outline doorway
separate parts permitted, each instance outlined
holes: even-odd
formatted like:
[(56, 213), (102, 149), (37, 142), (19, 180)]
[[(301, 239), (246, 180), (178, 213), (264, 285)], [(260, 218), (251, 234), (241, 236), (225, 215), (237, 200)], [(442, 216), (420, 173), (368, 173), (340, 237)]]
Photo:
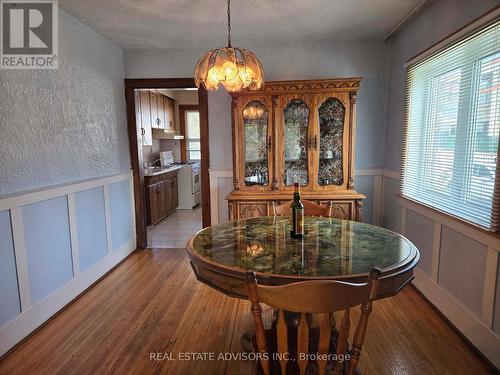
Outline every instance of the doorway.
[[(126, 79), (125, 84), (129, 140), (133, 173), (137, 243), (137, 248), (156, 247), (184, 247), (187, 236), (197, 230), (210, 225), (210, 192), (209, 175), (208, 106), (206, 90), (196, 88), (193, 79)], [(168, 105), (169, 101), (173, 103), (175, 115), (169, 114)], [(151, 134), (141, 125), (152, 123)], [(153, 212), (158, 207), (167, 209)], [(141, 104), (148, 111), (141, 111)], [(170, 167), (170, 156), (173, 162)], [(185, 100), (186, 96), (192, 99)], [(174, 230), (169, 233), (168, 229)]]

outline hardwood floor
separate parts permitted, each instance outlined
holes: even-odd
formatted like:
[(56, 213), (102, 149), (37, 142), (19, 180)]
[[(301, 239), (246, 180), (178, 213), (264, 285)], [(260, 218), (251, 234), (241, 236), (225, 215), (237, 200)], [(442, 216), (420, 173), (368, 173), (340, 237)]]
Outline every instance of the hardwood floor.
[[(253, 326), (248, 302), (227, 297), (195, 280), (183, 249), (155, 249), (138, 251), (89, 291), (0, 361), (0, 374), (205, 374), (249, 374), (253, 372), (253, 362), (242, 360), (182, 360), (181, 352), (216, 353), (242, 353), (239, 340), (241, 334)], [(397, 296), (376, 302), (370, 320), (360, 366), (364, 374), (489, 374), (493, 372), (412, 288), (407, 287)], [(151, 353), (170, 353), (175, 360), (150, 359)], [(270, 315), (269, 308), (266, 315), (269, 321)]]

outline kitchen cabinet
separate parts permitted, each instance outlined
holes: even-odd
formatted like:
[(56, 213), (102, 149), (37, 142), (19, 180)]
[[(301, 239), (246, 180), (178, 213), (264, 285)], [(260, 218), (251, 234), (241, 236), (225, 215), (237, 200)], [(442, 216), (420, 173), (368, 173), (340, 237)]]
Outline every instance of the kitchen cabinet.
[(175, 100), (169, 97), (164, 96), (164, 106), (166, 115), (165, 124), (165, 129), (176, 130), (178, 130), (175, 119)]
[(178, 170), (177, 170), (154, 176), (145, 176), (146, 196), (147, 225), (153, 225), (161, 221), (175, 210), (178, 206), (178, 185), (177, 178)]
[(139, 93), (140, 120), (140, 124), (142, 139), (142, 146), (151, 146), (152, 144), (151, 109), (149, 91), (141, 90)]
[(151, 126), (154, 128), (162, 128), (163, 126), (162, 120), (161, 117), (163, 117), (163, 110), (161, 95), (153, 91), (148, 92), (150, 96), (151, 110)]
[(161, 113), (160, 117), (161, 123), (160, 128), (163, 129), (167, 129), (168, 127), (168, 114), (166, 110), (166, 103), (167, 97), (163, 95), (159, 95), (158, 100), (159, 98), (159, 105), (161, 109)]
[(152, 146), (152, 129), (154, 128), (167, 130), (171, 133), (177, 133), (178, 131), (175, 120), (175, 100), (152, 90), (139, 90), (136, 96), (136, 121), (138, 121), (138, 125), (141, 129), (142, 139), (143, 146)]
[(354, 189), (354, 148), (356, 95), (359, 88), (360, 78), (302, 81), (286, 81), (266, 82), (265, 89), (258, 91), (244, 91), (231, 93), (232, 101), (234, 172), (234, 190), (227, 196), (230, 220), (271, 214), (273, 204), (280, 204), (292, 200), (293, 184), (297, 181), (301, 186), (302, 198), (320, 204), (330, 204), (336, 217), (344, 219), (360, 220), (362, 203), (365, 197)]

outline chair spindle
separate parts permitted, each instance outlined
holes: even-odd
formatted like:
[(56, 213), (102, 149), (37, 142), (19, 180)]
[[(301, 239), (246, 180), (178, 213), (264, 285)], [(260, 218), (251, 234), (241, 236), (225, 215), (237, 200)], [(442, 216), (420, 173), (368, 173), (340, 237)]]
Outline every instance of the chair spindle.
[(281, 369), (281, 374), (284, 375), (286, 374), (286, 369), (288, 358), (287, 360), (288, 348), (288, 329), (287, 324), (285, 318), (284, 310), (280, 309), (279, 308), (277, 321), (276, 325), (277, 333), (277, 349), (279, 356), (279, 361)]
[[(307, 322), (307, 318), (305, 313), (300, 313), (300, 319), (298, 327), (297, 344), (297, 361), (299, 365), (301, 375), (304, 375), (307, 365), (308, 359), (307, 361), (309, 350), (309, 326)], [(305, 354), (301, 360), (301, 353)]]
[(327, 361), (326, 357), (329, 352), (330, 339), (331, 333), (332, 328), (330, 318), (330, 313), (325, 313), (319, 329), (319, 342), (318, 351), (320, 356), (318, 361), (319, 369), (319, 375), (323, 375), (328, 361)]
[(339, 374), (343, 364), (344, 356), (348, 342), (348, 338), (350, 327), (350, 309), (346, 309), (344, 313), (337, 340), (336, 355), (335, 374)]

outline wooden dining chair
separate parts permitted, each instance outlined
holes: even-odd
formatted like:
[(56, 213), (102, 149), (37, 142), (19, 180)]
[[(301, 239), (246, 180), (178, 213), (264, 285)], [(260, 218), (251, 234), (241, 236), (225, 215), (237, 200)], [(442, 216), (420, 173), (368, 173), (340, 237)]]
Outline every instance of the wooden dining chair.
[[(369, 315), (372, 309), (372, 303), (377, 294), (378, 281), (382, 271), (373, 267), (366, 282), (354, 284), (345, 282), (324, 280), (299, 282), (281, 286), (270, 286), (258, 285), (254, 271), (248, 271), (246, 275), (246, 286), (251, 305), (251, 310), (256, 326), (256, 345), (260, 359), (257, 371), (266, 375), (275, 374), (304, 374), (309, 366), (308, 374), (324, 375), (327, 368), (329, 374), (355, 375), (365, 337)], [(260, 303), (264, 303), (274, 308), (277, 317), (271, 328), (265, 331)], [(351, 347), (348, 338), (351, 324), (350, 309), (356, 306), (361, 306), (361, 313), (356, 327)], [(336, 328), (333, 312), (344, 311), (340, 327)], [(290, 318), (293, 314), (297, 318), (294, 324)], [(318, 327), (311, 324), (313, 320), (319, 322)]]
[[(332, 208), (330, 202), (325, 206), (318, 205), (310, 201), (302, 200), (304, 207), (304, 216), (328, 217), (332, 217)], [(289, 201), (289, 202), (279, 205), (273, 201), (273, 208), (274, 216), (290, 216), (290, 206), (293, 201)]]

